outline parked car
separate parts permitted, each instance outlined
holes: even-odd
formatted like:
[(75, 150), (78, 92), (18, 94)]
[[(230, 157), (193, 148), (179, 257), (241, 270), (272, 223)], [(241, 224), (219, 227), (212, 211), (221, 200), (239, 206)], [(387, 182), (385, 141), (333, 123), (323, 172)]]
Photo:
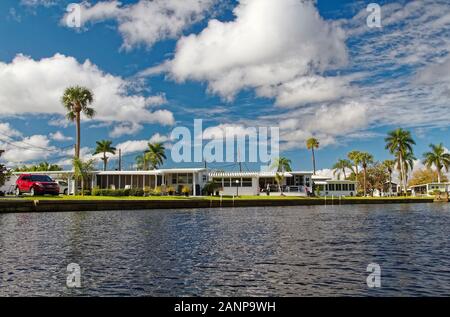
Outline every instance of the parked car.
[(61, 194), (68, 195), (68, 185), (67, 181), (63, 180), (55, 180), (55, 183), (56, 181), (58, 185), (60, 190), (59, 193)]
[(15, 193), (17, 197), (24, 193), (28, 193), (32, 196), (37, 195), (43, 195), (48, 194), (55, 195), (59, 195), (60, 190), (59, 185), (48, 176), (47, 175), (27, 174), (21, 174), (16, 181)]

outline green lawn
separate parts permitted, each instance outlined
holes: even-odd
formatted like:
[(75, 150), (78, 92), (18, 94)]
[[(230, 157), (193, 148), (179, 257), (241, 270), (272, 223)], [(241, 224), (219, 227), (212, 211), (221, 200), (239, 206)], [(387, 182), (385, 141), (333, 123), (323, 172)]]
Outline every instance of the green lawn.
[[(220, 200), (220, 197), (215, 196), (201, 197), (167, 196), (156, 196), (145, 197), (123, 196), (118, 197), (108, 196), (56, 196), (58, 197), (50, 196), (38, 196), (32, 197), (28, 196), (24, 196), (16, 199), (39, 200), (53, 200), (57, 201), (70, 200)], [(260, 196), (241, 196), (234, 199), (243, 200), (253, 199), (256, 200), (324, 200), (324, 198), (308, 197), (282, 196), (272, 196), (262, 195)], [(392, 200), (415, 199), (419, 200), (424, 199), (429, 199), (431, 198), (413, 197), (346, 197), (341, 199), (350, 200), (360, 199), (369, 200)], [(234, 198), (230, 196), (224, 196), (222, 200), (231, 200)], [(327, 201), (331, 200), (331, 197), (327, 197)], [(334, 197), (334, 200), (339, 200), (339, 198)], [(12, 200), (17, 198), (8, 198)]]

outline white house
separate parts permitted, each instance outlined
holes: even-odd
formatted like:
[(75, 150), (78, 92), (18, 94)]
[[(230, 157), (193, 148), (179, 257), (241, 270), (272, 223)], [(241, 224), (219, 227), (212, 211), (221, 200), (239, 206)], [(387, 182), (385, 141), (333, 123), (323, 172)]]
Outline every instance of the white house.
[(432, 196), (435, 191), (438, 191), (442, 193), (449, 192), (450, 192), (450, 183), (427, 183), (429, 184), (424, 184), (412, 186), (410, 187), (411, 193), (414, 196)]
[(357, 196), (357, 181), (341, 180), (334, 180), (328, 177), (316, 176), (315, 174), (312, 178), (315, 186), (315, 194), (321, 196)]

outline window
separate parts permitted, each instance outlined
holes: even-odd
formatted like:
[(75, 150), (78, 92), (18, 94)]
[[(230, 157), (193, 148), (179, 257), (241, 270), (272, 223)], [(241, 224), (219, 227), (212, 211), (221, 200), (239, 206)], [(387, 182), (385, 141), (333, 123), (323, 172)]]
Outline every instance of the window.
[(349, 187), (349, 184), (343, 184), (343, 191), (348, 191)]
[(335, 184), (329, 184), (328, 187), (329, 187), (329, 191), (335, 191)]
[(310, 185), (310, 178), (308, 177), (305, 178), (306, 182), (306, 186), (309, 187)]
[(355, 184), (349, 184), (350, 191), (354, 191), (355, 189)]
[(203, 182), (206, 183), (207, 181), (207, 175), (203, 175), (202, 178)]
[(53, 181), (49, 176), (45, 175), (32, 175), (31, 177), (31, 181), (36, 182), (53, 182)]
[(336, 191), (341, 191), (342, 189), (342, 184), (336, 184)]
[[(234, 187), (239, 186), (240, 188), (241, 184), (241, 179), (239, 178), (232, 178), (231, 181), (231, 186)], [(237, 181), (239, 182), (236, 182)]]
[(228, 178), (224, 178), (223, 181), (224, 181), (224, 185), (222, 186), (226, 187), (230, 187), (230, 179)]
[(242, 187), (252, 187), (252, 179), (250, 178), (243, 178), (242, 181)]
[(172, 184), (177, 184), (177, 174), (172, 174)]

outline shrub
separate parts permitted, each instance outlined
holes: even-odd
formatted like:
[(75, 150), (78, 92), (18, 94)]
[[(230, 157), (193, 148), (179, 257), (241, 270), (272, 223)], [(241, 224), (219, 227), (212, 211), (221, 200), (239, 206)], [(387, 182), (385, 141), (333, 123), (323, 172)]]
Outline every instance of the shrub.
[(171, 186), (167, 186), (167, 189), (166, 187), (167, 192), (169, 195), (173, 195), (175, 193), (175, 189), (174, 187), (170, 185)]
[(208, 195), (215, 194), (216, 190), (220, 188), (222, 186), (219, 184), (211, 181), (204, 185), (203, 190), (202, 190), (204, 195)]
[(135, 196), (139, 197), (144, 196), (144, 189), (140, 188), (132, 188), (129, 192), (129, 196)]
[(183, 193), (187, 196), (188, 196), (191, 190), (189, 186), (184, 185), (182, 188), (181, 192), (182, 190), (182, 194)]

